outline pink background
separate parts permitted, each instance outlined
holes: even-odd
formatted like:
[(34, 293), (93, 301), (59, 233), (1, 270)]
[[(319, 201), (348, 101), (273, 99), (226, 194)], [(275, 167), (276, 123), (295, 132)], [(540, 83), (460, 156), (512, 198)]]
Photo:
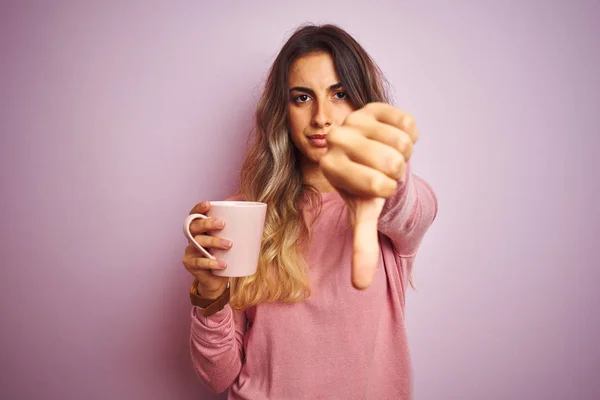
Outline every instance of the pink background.
[(600, 235), (598, 168), (592, 158), (599, 148), (600, 74), (600, 7), (598, 1), (433, 1), (359, 2), (319, 1), (203, 2), (180, 1), (126, 2), (3, 1), (0, 7), (0, 78), (1, 276), (0, 399), (225, 399), (204, 389), (192, 371), (188, 353), (189, 306), (187, 292), (190, 279), (180, 262), (185, 243), (180, 223), (196, 201), (221, 199), (234, 191), (254, 107), (266, 70), (289, 33), (302, 21), (338, 23), (356, 36), (380, 65), (393, 85), (397, 105), (414, 114), (423, 133), (414, 158), (414, 169), (435, 187), (440, 201), (439, 217), (424, 241), (416, 263), (416, 290), (409, 293), (407, 322), (414, 361), (416, 399), (600, 399), (600, 261), (595, 248)]

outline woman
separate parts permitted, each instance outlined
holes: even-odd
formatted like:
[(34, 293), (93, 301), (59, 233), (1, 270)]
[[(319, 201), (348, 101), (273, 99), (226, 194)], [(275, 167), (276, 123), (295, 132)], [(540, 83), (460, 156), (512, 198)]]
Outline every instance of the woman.
[[(419, 131), (410, 115), (389, 105), (382, 74), (363, 48), (348, 33), (333, 25), (299, 27), (283, 47), (271, 69), (256, 112), (256, 138), (242, 169), (238, 200), (261, 201), (269, 204), (258, 271), (252, 277), (232, 278), (213, 276), (209, 270), (219, 268), (217, 262), (205, 258), (191, 245), (186, 248), (183, 264), (195, 278), (192, 290), (215, 310), (206, 313), (201, 307), (192, 306), (191, 349), (193, 364), (202, 382), (217, 393), (229, 389), (229, 399), (411, 399), (411, 368), (404, 322), (404, 300), (414, 257), (425, 233), (437, 214), (437, 199), (427, 183), (411, 173), (408, 165)], [(231, 244), (205, 234), (223, 228), (222, 221), (196, 220), (190, 228), (201, 246), (227, 249)], [(205, 213), (211, 204), (201, 202), (191, 212)]]

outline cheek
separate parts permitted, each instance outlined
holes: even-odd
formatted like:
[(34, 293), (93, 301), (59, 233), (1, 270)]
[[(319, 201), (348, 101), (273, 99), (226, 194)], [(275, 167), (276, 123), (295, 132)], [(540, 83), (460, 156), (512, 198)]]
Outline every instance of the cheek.
[(299, 126), (299, 121), (297, 113), (293, 113), (295, 112), (288, 107), (288, 114), (287, 121), (291, 140), (295, 147), (299, 147), (298, 139), (302, 132), (302, 130)]
[(302, 134), (304, 129), (306, 125), (305, 118), (302, 112), (296, 108), (290, 107), (288, 110), (288, 124), (291, 132), (293, 136), (300, 135)]

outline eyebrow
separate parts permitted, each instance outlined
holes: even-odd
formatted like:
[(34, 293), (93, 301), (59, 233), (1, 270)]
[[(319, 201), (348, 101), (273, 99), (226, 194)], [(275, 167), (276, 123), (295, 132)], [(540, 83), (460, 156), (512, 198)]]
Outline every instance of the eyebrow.
[[(306, 93), (314, 95), (314, 91), (312, 89), (304, 87), (297, 86), (290, 89), (290, 92), (295, 91), (303, 92)], [(336, 83), (328, 87), (328, 91), (337, 90), (342, 88), (342, 84), (340, 83)]]

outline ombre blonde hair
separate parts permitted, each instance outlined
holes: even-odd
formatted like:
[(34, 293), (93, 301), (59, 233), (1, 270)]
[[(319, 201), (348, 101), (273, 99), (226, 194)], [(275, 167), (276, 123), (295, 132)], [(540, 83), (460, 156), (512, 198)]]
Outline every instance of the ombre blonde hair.
[(265, 302), (297, 302), (307, 299), (311, 294), (305, 260), (303, 256), (310, 239), (310, 226), (312, 219), (307, 218), (303, 210), (310, 209), (313, 216), (317, 216), (321, 206), (321, 197), (316, 189), (303, 183), (296, 149), (291, 140), (287, 120), (287, 105), (289, 101), (288, 74), (294, 60), (310, 54), (325, 52), (332, 56), (336, 71), (355, 110), (371, 102), (389, 102), (385, 87), (385, 77), (360, 44), (342, 29), (334, 25), (306, 25), (298, 28), (287, 41), (276, 58), (269, 72), (262, 95), (256, 107), (253, 143), (247, 155), (241, 171), (239, 192), (245, 201), (258, 201), (267, 203), (267, 212), (257, 273), (248, 277), (231, 278), (231, 307), (240, 310)]

